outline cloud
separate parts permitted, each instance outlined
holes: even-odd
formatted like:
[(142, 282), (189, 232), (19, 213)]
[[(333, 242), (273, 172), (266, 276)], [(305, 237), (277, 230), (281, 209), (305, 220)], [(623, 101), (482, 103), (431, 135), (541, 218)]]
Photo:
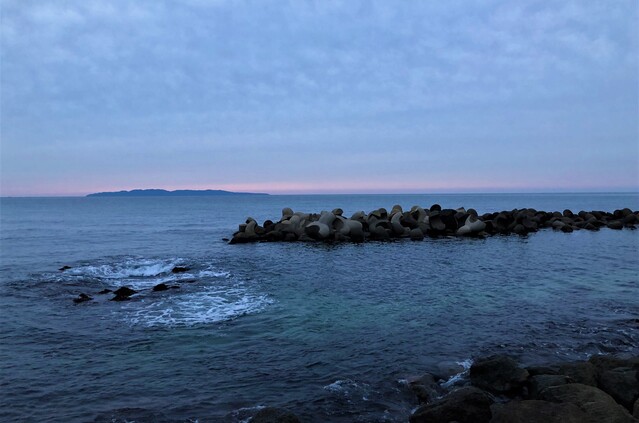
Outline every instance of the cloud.
[[(294, 164), (313, 154), (323, 162), (314, 167), (320, 180), (323, 167), (347, 178), (354, 163), (317, 154), (317, 143), (327, 142), (333, 150), (340, 145), (373, 143), (380, 154), (366, 157), (371, 169), (384, 165), (383, 157), (394, 157), (398, 137), (415, 147), (414, 156), (427, 160), (443, 139), (456, 145), (459, 150), (442, 149), (441, 160), (456, 161), (455, 154), (477, 148), (481, 133), (481, 147), (489, 150), (510, 143), (525, 153), (516, 162), (531, 173), (535, 162), (548, 159), (530, 144), (522, 144), (514, 135), (532, 139), (536, 128), (545, 128), (541, 144), (552, 143), (562, 151), (582, 157), (594, 168), (611, 166), (587, 155), (581, 145), (594, 147), (601, 137), (592, 135), (609, 133), (619, 158), (637, 155), (638, 44), (636, 1), (621, 1), (608, 4), (587, 1), (545, 2), (427, 2), (342, 1), (190, 1), (176, 3), (163, 1), (4, 1), (2, 11), (2, 120), (3, 190), (17, 185), (25, 173), (16, 171), (29, 152), (45, 151), (55, 145), (30, 176), (46, 193), (48, 180), (54, 180), (61, 170), (51, 163), (77, 151), (96, 168), (95, 150), (111, 166), (118, 156), (138, 157), (140, 171), (155, 172), (171, 160), (176, 148), (198, 145), (198, 155), (216, 154), (222, 143), (231, 143), (255, 170), (263, 166), (259, 156), (241, 149), (249, 144), (266, 154), (276, 149), (283, 163), (281, 174), (301, 171)], [(637, 165), (623, 160), (627, 186), (636, 186)], [(220, 164), (219, 171), (243, 184), (243, 176)], [(132, 171), (121, 169), (132, 182), (151, 184)], [(174, 178), (188, 181), (186, 170), (177, 169)], [(278, 147), (282, 141), (297, 147), (285, 152)], [(505, 161), (479, 152), (493, 164)], [(91, 170), (74, 163), (77, 175)], [(94, 179), (106, 181), (113, 176), (105, 172)], [(201, 183), (202, 175), (194, 171), (193, 184)], [(586, 121), (596, 121), (599, 126), (589, 129)], [(232, 147), (225, 146), (224, 154), (233, 155)], [(472, 157), (466, 157), (467, 167), (473, 168)], [(477, 169), (489, 176), (490, 168)], [(394, 169), (402, 165), (392, 158)], [(320, 165), (327, 161), (342, 165)]]

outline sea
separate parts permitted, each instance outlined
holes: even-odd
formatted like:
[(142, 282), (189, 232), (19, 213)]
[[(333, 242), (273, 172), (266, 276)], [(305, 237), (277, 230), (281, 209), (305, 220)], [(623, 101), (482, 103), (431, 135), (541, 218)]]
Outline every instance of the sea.
[[(229, 245), (226, 241), (246, 218), (278, 220), (284, 207), (312, 213), (341, 207), (346, 214), (385, 207), (441, 204), (444, 208), (473, 207), (480, 213), (531, 207), (543, 211), (639, 209), (639, 194), (489, 194), (248, 196), (101, 198), (0, 198), (0, 422), (246, 422), (261, 408), (271, 406), (288, 409), (306, 422), (405, 422), (418, 404), (407, 383), (427, 372), (439, 372), (452, 383), (461, 380), (474, 358), (496, 353), (513, 355), (523, 366), (586, 359), (591, 355), (613, 353), (639, 355), (639, 230), (576, 231), (569, 234), (546, 229), (526, 236), (496, 236), (483, 239), (435, 239), (349, 244), (299, 243), (264, 243)], [(128, 301), (115, 302), (100, 290), (125, 286), (140, 291)], [(179, 287), (156, 293), (151, 288), (160, 283)], [(77, 304), (72, 300), (84, 292), (94, 300)], [(174, 266), (186, 266), (189, 271), (173, 274)]]

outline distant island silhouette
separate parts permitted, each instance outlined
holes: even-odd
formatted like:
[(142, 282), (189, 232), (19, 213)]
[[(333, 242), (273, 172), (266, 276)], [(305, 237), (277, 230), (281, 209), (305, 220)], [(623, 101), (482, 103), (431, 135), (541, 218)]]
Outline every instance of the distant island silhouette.
[(88, 194), (87, 197), (154, 197), (158, 196), (165, 197), (208, 196), (220, 196), (243, 195), (269, 195), (266, 193), (234, 192), (222, 190), (178, 190), (170, 191), (162, 189), (133, 189), (135, 190), (125, 191), (103, 192)]

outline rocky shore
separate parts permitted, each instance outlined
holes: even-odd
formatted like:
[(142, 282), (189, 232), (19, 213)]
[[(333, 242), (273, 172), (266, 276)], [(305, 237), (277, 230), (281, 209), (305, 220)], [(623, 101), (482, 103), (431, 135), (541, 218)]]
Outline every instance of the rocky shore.
[(639, 357), (625, 358), (610, 356), (593, 356), (588, 361), (580, 362), (559, 363), (542, 367), (522, 367), (512, 358), (505, 356), (490, 356), (475, 361), (471, 367), (465, 385), (449, 391), (442, 388), (442, 380), (435, 375), (427, 374), (410, 384), (422, 404), (410, 417), (410, 423), (442, 422), (479, 423), (624, 423), (639, 422)]
[[(449, 376), (428, 373), (410, 382), (410, 387), (420, 403), (409, 418), (410, 423), (634, 423), (639, 422), (639, 357), (593, 356), (588, 361), (558, 363), (545, 366), (523, 367), (510, 357), (501, 354), (477, 359), (456, 383), (451, 384)], [(265, 408), (256, 414), (250, 421), (254, 423), (298, 423), (303, 421), (289, 411), (273, 408)]]
[(583, 230), (597, 231), (602, 228), (620, 230), (624, 228), (635, 229), (639, 221), (639, 211), (633, 211), (627, 208), (616, 210), (612, 212), (598, 211), (580, 211), (575, 213), (570, 210), (548, 212), (527, 208), (479, 215), (473, 208), (443, 209), (437, 203), (426, 209), (415, 205), (408, 211), (404, 211), (400, 205), (393, 206), (389, 213), (384, 207), (367, 213), (360, 211), (349, 217), (344, 217), (342, 209), (335, 209), (330, 212), (313, 213), (295, 212), (289, 208), (283, 208), (281, 218), (277, 221), (267, 220), (261, 225), (254, 219), (249, 216), (230, 240), (231, 244), (267, 241), (290, 241), (361, 242), (369, 240), (387, 240), (401, 238), (408, 238), (412, 240), (422, 240), (426, 237), (445, 237), (449, 236), (482, 237), (500, 234), (504, 235), (515, 234), (523, 236), (546, 228), (564, 232)]

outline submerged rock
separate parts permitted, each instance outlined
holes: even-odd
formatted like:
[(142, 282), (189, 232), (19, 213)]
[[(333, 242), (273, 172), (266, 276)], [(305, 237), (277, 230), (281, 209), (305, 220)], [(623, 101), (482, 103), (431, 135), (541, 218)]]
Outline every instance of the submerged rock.
[(64, 266), (60, 268), (59, 267), (59, 271), (64, 271), (68, 270), (72, 268), (71, 266), (66, 265)]
[(182, 273), (186, 272), (190, 270), (188, 267), (179, 266), (175, 266), (171, 271), (173, 273)]
[(80, 303), (90, 301), (93, 299), (92, 297), (84, 293), (80, 293), (77, 297), (73, 299), (73, 302), (77, 304), (78, 303)]
[(169, 288), (165, 283), (161, 283), (156, 285), (155, 285), (152, 290), (156, 292), (163, 291), (165, 291), (169, 289)]
[(129, 300), (131, 295), (132, 295), (138, 292), (126, 286), (124, 286), (114, 291), (115, 297), (112, 298), (111, 301), (124, 301)]

